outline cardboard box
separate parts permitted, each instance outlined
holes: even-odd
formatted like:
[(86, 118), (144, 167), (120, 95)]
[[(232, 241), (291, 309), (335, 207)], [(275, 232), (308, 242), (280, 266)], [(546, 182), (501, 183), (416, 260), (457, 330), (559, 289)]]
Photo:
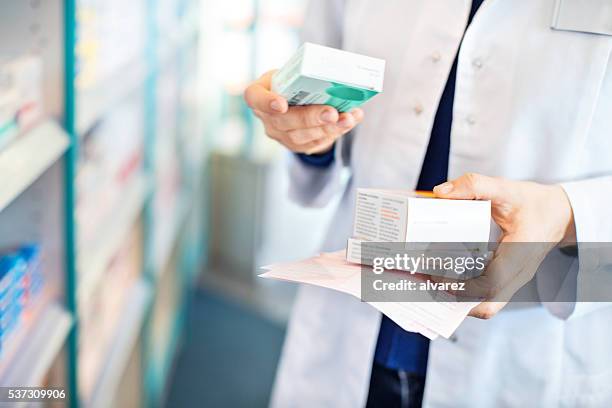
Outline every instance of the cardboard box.
[(0, 59), (0, 149), (5, 146), (22, 131), (27, 129), (40, 119), (43, 111), (42, 94), (43, 69), (41, 57), (32, 55), (26, 55), (11, 59)]
[(487, 201), (438, 199), (421, 197), (411, 191), (397, 190), (357, 189), (353, 234), (353, 238), (364, 241), (387, 242), (488, 242), (489, 238), (491, 222), (491, 203)]
[[(390, 258), (407, 256), (413, 258), (426, 257), (436, 267), (436, 262), (448, 259), (453, 260), (472, 258), (486, 264), (492, 255), (488, 249), (491, 221), (491, 201), (452, 200), (423, 197), (412, 191), (398, 190), (358, 189), (353, 229), (353, 238), (349, 239), (347, 245), (346, 258), (348, 262), (372, 266), (375, 258)], [(455, 272), (443, 268), (441, 264), (436, 268), (426, 268), (425, 263), (406, 269), (400, 267), (396, 269), (434, 275), (468, 279), (482, 273), (481, 269), (462, 268), (459, 275)]]
[(284, 67), (279, 70), (272, 78), (272, 90), (286, 98), (290, 106), (303, 105), (326, 104), (334, 107), (340, 112), (347, 112), (361, 105), (379, 93), (383, 91), (385, 60), (370, 57), (305, 42)]

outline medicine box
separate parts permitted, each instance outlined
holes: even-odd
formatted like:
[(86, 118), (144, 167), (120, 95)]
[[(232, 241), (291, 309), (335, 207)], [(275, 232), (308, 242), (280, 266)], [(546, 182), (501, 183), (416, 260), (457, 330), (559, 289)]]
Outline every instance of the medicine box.
[(332, 48), (305, 42), (290, 60), (272, 77), (272, 91), (286, 98), (290, 106), (305, 105), (326, 104), (334, 107), (340, 112), (347, 112), (361, 105), (379, 93), (383, 91), (385, 64), (384, 60)]
[(422, 197), (411, 191), (401, 190), (357, 189), (356, 208), (354, 217), (353, 238), (364, 241), (379, 242), (443, 242), (488, 243), (491, 223), (491, 201), (461, 200), (453, 200)]
[(43, 97), (42, 92), (43, 86), (43, 67), (41, 58), (33, 55), (24, 55), (14, 58), (0, 58), (0, 149), (9, 143), (19, 132), (28, 128), (36, 122), (42, 115), (43, 108), (42, 103)]
[(3, 345), (20, 324), (35, 298), (41, 292), (44, 281), (40, 268), (41, 251), (37, 244), (28, 244), (19, 248), (15, 248), (0, 252), (0, 359)]

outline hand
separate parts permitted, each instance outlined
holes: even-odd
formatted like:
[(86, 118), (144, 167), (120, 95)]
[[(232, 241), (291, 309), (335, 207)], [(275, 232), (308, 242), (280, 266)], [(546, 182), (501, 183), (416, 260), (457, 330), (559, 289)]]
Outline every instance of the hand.
[[(551, 249), (561, 242), (575, 242), (576, 238), (572, 207), (564, 191), (560, 186), (516, 181), (488, 177), (476, 174), (467, 174), (457, 179), (438, 186), (433, 191), (438, 198), (457, 199), (490, 200), (492, 207), (492, 217), (502, 232), (498, 249), (483, 275), (466, 282), (466, 294), (488, 300), (471, 309), (470, 315), (478, 318), (489, 319), (499, 312), (519, 289), (532, 279), (539, 266)], [(527, 245), (511, 245), (512, 242), (519, 243), (534, 243)], [(443, 280), (433, 277), (435, 281)]]
[(351, 130), (363, 120), (364, 115), (362, 109), (355, 109), (349, 113), (339, 113), (335, 108), (324, 105), (298, 106), (289, 107), (287, 101), (281, 96), (270, 91), (272, 77), (275, 71), (270, 71), (254, 82), (245, 90), (244, 95), (245, 100), (256, 116), (262, 120), (267, 135), (292, 151), (298, 153), (314, 154), (328, 151), (334, 144), (336, 140)]

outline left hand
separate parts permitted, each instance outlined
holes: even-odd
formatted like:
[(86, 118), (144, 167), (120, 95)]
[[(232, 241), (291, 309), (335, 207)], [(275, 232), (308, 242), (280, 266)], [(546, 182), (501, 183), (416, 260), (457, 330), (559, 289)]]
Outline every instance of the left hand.
[[(551, 249), (561, 242), (576, 242), (576, 237), (572, 207), (562, 187), (555, 185), (545, 185), (531, 182), (513, 181), (470, 173), (438, 186), (434, 189), (435, 197), (449, 199), (490, 200), (492, 207), (492, 218), (502, 231), (499, 248), (483, 275), (466, 282), (466, 292), (487, 300), (471, 310), (470, 316), (488, 320), (498, 313), (518, 290), (532, 279), (539, 266)], [(502, 244), (511, 242), (528, 243), (538, 243), (533, 245), (519, 245), (521, 254), (511, 253), (517, 246)]]

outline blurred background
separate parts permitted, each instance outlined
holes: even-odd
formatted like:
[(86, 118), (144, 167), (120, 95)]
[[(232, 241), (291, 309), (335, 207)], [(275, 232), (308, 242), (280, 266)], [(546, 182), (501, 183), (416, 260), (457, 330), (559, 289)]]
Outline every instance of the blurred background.
[(316, 210), (300, 208), (287, 200), (286, 152), (267, 139), (242, 100), (244, 85), (267, 70), (279, 67), (297, 50), (305, 0), (3, 0), (0, 11), (0, 386), (41, 386), (66, 388), (69, 400), (47, 405), (79, 407), (196, 406), (267, 406), (296, 286), (257, 279), (258, 266), (303, 257), (316, 253), (334, 206)]

